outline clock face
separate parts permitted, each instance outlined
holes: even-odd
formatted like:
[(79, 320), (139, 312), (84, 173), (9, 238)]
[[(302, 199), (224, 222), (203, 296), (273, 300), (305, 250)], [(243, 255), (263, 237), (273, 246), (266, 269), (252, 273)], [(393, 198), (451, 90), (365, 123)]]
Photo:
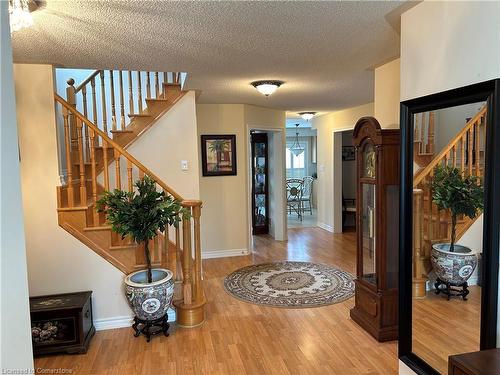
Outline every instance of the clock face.
[(363, 166), (364, 174), (363, 172), (364, 177), (373, 178), (375, 178), (376, 174), (376, 154), (373, 145), (369, 144), (368, 143), (365, 147), (363, 154)]

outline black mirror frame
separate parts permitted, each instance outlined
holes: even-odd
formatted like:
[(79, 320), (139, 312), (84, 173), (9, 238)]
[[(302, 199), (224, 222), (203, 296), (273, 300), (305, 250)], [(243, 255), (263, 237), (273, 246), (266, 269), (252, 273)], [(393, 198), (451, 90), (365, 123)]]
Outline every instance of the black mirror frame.
[(400, 107), (401, 135), (401, 149), (400, 230), (399, 253), (399, 340), (398, 345), (399, 359), (418, 374), (440, 374), (412, 351), (412, 251), (408, 252), (412, 247), (405, 247), (405, 244), (413, 244), (413, 214), (413, 140), (414, 114), (416, 113), (483, 101), (487, 101), (487, 123), (485, 147), (485, 161), (484, 194), (485, 199), (483, 233), (483, 282), (481, 298), (480, 350), (496, 348), (498, 295), (498, 281), (500, 238), (500, 151), (494, 147), (500, 148), (500, 78), (472, 85), (401, 102)]

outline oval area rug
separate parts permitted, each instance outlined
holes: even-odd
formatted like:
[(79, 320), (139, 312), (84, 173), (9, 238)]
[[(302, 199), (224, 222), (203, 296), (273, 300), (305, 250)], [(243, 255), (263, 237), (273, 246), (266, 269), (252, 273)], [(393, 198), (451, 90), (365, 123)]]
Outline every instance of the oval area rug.
[(334, 267), (310, 262), (288, 261), (282, 261), (248, 266), (237, 270), (226, 277), (224, 281), (224, 287), (229, 294), (243, 301), (276, 307), (295, 308), (318, 307), (338, 303), (350, 298), (354, 295), (354, 283), (353, 276), (346, 272)]

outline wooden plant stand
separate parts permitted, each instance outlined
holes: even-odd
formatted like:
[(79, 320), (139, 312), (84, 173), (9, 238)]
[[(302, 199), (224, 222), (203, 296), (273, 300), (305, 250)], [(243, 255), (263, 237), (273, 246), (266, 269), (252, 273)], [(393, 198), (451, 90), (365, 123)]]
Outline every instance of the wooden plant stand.
[(168, 332), (169, 326), (167, 313), (164, 317), (154, 320), (143, 320), (137, 317), (138, 316), (134, 317), (134, 322), (132, 326), (135, 332), (134, 335), (136, 338), (142, 334), (146, 336), (147, 342), (150, 342), (152, 336), (162, 333), (167, 337), (169, 336)]
[(435, 287), (435, 293), (437, 296), (440, 292), (446, 295), (448, 301), (453, 296), (461, 296), (464, 301), (468, 300), (467, 299), (467, 295), (470, 293), (468, 289), (468, 283), (466, 282), (458, 284), (443, 281), (438, 277), (434, 285)]

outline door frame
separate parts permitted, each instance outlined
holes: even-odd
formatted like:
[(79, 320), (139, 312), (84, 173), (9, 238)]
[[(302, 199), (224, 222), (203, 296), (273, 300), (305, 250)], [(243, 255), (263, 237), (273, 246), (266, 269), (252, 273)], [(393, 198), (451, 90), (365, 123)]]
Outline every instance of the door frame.
[(246, 124), (245, 131), (245, 149), (247, 168), (246, 178), (247, 182), (246, 186), (247, 194), (247, 216), (248, 246), (249, 252), (253, 252), (252, 217), (252, 199), (251, 201), (252, 182), (251, 175), (252, 171), (251, 164), (251, 154), (250, 131), (261, 131), (273, 134), (273, 145), (268, 139), (268, 146), (270, 147), (281, 149), (281, 152), (273, 152), (273, 160), (269, 159), (270, 163), (281, 164), (281, 172), (274, 179), (270, 180), (270, 186), (278, 186), (276, 193), (279, 198), (276, 207), (276, 211), (273, 216), (276, 220), (271, 220), (271, 226), (276, 229), (275, 241), (287, 241), (287, 235), (286, 199), (285, 188), (286, 169), (285, 162), (286, 133), (284, 128), (277, 128)]

